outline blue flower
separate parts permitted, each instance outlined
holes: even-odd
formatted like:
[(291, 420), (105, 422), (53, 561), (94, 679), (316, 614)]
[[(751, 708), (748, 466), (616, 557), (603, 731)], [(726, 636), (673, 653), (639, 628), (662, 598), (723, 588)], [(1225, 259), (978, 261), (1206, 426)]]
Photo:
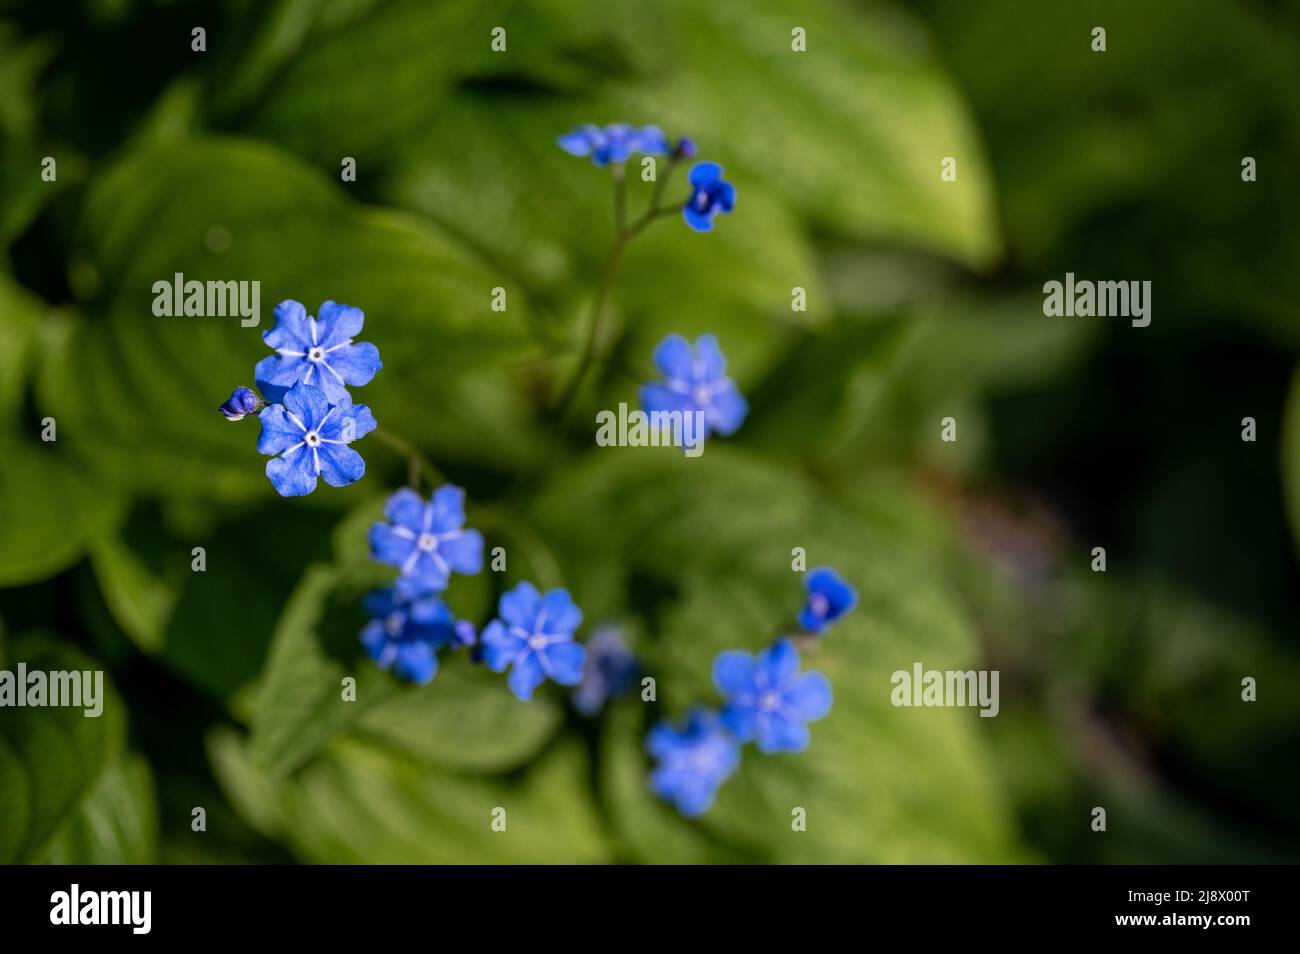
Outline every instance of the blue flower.
[(833, 622), (855, 606), (857, 597), (854, 588), (831, 569), (824, 567), (811, 570), (805, 578), (807, 600), (798, 618), (798, 623), (805, 632), (820, 634)]
[(724, 436), (734, 433), (743, 421), (748, 411), (747, 403), (732, 381), (725, 376), (726, 363), (714, 335), (707, 334), (698, 337), (694, 350), (682, 336), (672, 335), (665, 339), (655, 351), (654, 361), (666, 379), (664, 383), (645, 385), (640, 392), (642, 407), (648, 414), (657, 411), (704, 412), (704, 437), (712, 430)]
[(366, 595), (362, 604), (373, 619), (362, 629), (361, 640), (368, 653), (381, 669), (391, 669), (400, 677), (424, 685), (433, 679), (438, 669), (437, 650), (454, 642), (457, 623), (448, 607), (439, 599), (430, 597), (408, 602), (392, 587)]
[(345, 396), (340, 403), (331, 404), (322, 390), (314, 385), (298, 383), (284, 395), (283, 403), (270, 406), (259, 416), (262, 427), (258, 442), (258, 452), (275, 457), (266, 464), (266, 472), (278, 493), (285, 497), (312, 494), (320, 476), (331, 486), (340, 487), (353, 483), (364, 475), (365, 463), (361, 456), (347, 445), (371, 432), (377, 425), (367, 405), (355, 405)]
[(581, 623), (582, 614), (565, 589), (554, 589), (542, 596), (531, 583), (522, 582), (513, 590), (502, 595), (499, 605), (499, 619), (492, 620), (482, 631), (483, 659), (491, 670), (499, 673), (512, 666), (508, 682), (509, 688), (521, 700), (528, 701), (536, 687), (547, 678), (563, 685), (576, 685), (581, 680), (586, 654), (585, 648), (573, 640), (573, 634)]
[(599, 711), (608, 700), (626, 691), (633, 682), (638, 672), (638, 665), (635, 657), (626, 646), (618, 630), (613, 627), (602, 627), (595, 632), (587, 642), (587, 659), (581, 682), (573, 693), (573, 700), (576, 710), (589, 717)]
[(353, 337), (361, 332), (365, 316), (360, 309), (327, 301), (321, 305), (318, 319), (308, 316), (303, 304), (287, 299), (275, 308), (275, 327), (262, 333), (264, 341), (278, 352), (261, 360), (255, 367), (255, 380), (262, 392), (272, 401), (280, 401), (289, 387), (301, 382), (321, 387), (331, 404), (337, 404), (349, 396), (346, 385), (366, 385), (382, 367), (378, 350), (372, 343), (353, 343)]
[(831, 710), (832, 694), (829, 681), (819, 672), (799, 673), (800, 658), (791, 641), (782, 639), (760, 655), (752, 655), (739, 651), (724, 652), (716, 658), (713, 669), (714, 683), (728, 701), (721, 714), (722, 723), (742, 742), (756, 739), (759, 750), (766, 753), (803, 751), (810, 741), (806, 723), (824, 717)]
[(698, 150), (696, 143), (690, 138), (684, 137), (679, 139), (674, 149), (674, 154), (677, 158), (686, 159), (692, 158), (697, 154)]
[(374, 560), (399, 567), (400, 575), (395, 585), (399, 592), (410, 599), (447, 588), (451, 573), (476, 574), (482, 569), (483, 537), (477, 530), (464, 529), (464, 489), (448, 484), (435, 491), (427, 504), (414, 490), (403, 488), (392, 495), (386, 503), (385, 514), (389, 523), (378, 523), (373, 526), (369, 537)]
[(602, 127), (587, 123), (560, 137), (557, 141), (561, 148), (569, 154), (581, 157), (590, 156), (595, 165), (600, 166), (624, 162), (634, 153), (649, 155), (666, 155), (670, 149), (669, 141), (658, 127), (650, 126), (637, 128), (626, 124), (615, 124)]
[(665, 722), (657, 724), (647, 736), (646, 749), (659, 763), (651, 774), (650, 783), (655, 794), (674, 803), (681, 814), (691, 818), (701, 815), (710, 807), (721, 784), (736, 771), (740, 762), (740, 748), (723, 728), (716, 713), (697, 707), (688, 713), (684, 726), (680, 730)]
[(238, 421), (248, 414), (256, 413), (262, 408), (266, 406), (264, 401), (252, 390), (241, 385), (233, 391), (230, 398), (219, 407), (219, 411), (230, 421)]
[(713, 218), (719, 213), (730, 213), (734, 207), (736, 194), (734, 186), (722, 179), (722, 166), (711, 162), (699, 162), (692, 167), (689, 177), (692, 193), (683, 207), (683, 215), (688, 225), (697, 232), (709, 232), (713, 226)]

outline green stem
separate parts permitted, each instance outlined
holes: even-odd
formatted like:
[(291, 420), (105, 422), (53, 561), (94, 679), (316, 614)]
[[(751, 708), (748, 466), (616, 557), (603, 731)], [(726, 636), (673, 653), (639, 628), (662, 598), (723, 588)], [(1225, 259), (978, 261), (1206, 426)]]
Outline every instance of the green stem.
[(408, 484), (413, 489), (419, 490), (419, 477), (422, 470), (430, 485), (435, 486), (445, 482), (445, 478), (429, 459), (409, 442), (402, 438), (378, 427), (371, 435), (400, 455), (406, 458), (408, 465)]
[(668, 181), (678, 162), (677, 156), (669, 159), (663, 175), (657, 178), (650, 202), (644, 213), (629, 225), (626, 221), (625, 172), (623, 164), (614, 165), (615, 236), (604, 266), (590, 312), (586, 336), (577, 367), (552, 407), (553, 416), (561, 422), (592, 364), (600, 357), (598, 350), (606, 308), (624, 251), (628, 243), (654, 221), (664, 216), (680, 212), (685, 202), (663, 208), (660, 203)]

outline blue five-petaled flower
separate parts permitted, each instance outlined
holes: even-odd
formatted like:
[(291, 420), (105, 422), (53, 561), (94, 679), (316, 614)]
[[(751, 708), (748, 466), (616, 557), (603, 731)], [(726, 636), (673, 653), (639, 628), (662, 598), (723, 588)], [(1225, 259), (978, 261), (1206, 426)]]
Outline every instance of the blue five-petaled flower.
[(715, 712), (696, 707), (690, 711), (683, 726), (679, 729), (663, 721), (652, 729), (646, 740), (646, 749), (659, 763), (651, 774), (650, 783), (655, 794), (674, 803), (683, 815), (693, 817), (701, 815), (710, 807), (721, 784), (736, 771), (740, 762), (740, 747), (724, 728)]
[(823, 674), (816, 672), (799, 673), (800, 657), (790, 640), (782, 639), (757, 656), (739, 651), (728, 651), (718, 655), (713, 668), (714, 683), (728, 701), (721, 713), (721, 721), (739, 741), (756, 740), (759, 750), (765, 753), (802, 751), (809, 745), (810, 735), (806, 723), (825, 717), (831, 709), (832, 695), (830, 683)]
[(557, 141), (560, 147), (571, 155), (582, 157), (590, 156), (596, 167), (625, 162), (634, 153), (649, 155), (666, 155), (670, 150), (670, 145), (664, 133), (656, 126), (637, 127), (620, 123), (602, 127), (592, 124), (585, 124), (561, 136)]
[(427, 503), (413, 490), (405, 487), (393, 494), (386, 503), (385, 514), (389, 523), (378, 523), (373, 526), (369, 537), (374, 560), (399, 567), (400, 575), (395, 584), (399, 593), (409, 598), (442, 591), (447, 587), (451, 573), (476, 574), (482, 569), (483, 537), (477, 530), (465, 529), (464, 490), (449, 484), (438, 488)]
[(288, 389), (297, 383), (311, 384), (321, 388), (330, 402), (336, 404), (349, 396), (347, 387), (367, 384), (382, 367), (378, 350), (372, 343), (364, 342), (354, 343), (353, 337), (361, 332), (365, 317), (361, 309), (329, 301), (321, 304), (318, 317), (310, 317), (301, 303), (288, 299), (275, 307), (275, 327), (263, 332), (263, 340), (277, 352), (261, 360), (255, 367), (255, 382), (270, 401), (279, 401)]
[(274, 404), (262, 412), (258, 452), (274, 457), (266, 465), (267, 475), (281, 496), (304, 496), (316, 490), (318, 477), (336, 488), (358, 481), (365, 471), (365, 463), (361, 456), (347, 445), (371, 432), (377, 425), (368, 406), (354, 404), (345, 394), (340, 402), (332, 404), (321, 389), (311, 384), (297, 383), (284, 395), (282, 404)]
[(367, 594), (362, 604), (372, 618), (362, 631), (361, 640), (369, 655), (381, 669), (391, 669), (400, 677), (422, 685), (429, 683), (435, 677), (438, 667), (437, 651), (441, 648), (465, 645), (465, 635), (473, 642), (473, 626), (465, 621), (457, 621), (448, 607), (437, 597), (426, 597), (411, 601), (404, 600), (394, 587)]
[(855, 607), (857, 597), (855, 589), (828, 566), (810, 570), (805, 579), (807, 598), (798, 618), (799, 625), (807, 633), (820, 634), (833, 622)]
[(657, 411), (703, 412), (704, 438), (714, 431), (724, 436), (734, 433), (742, 423), (748, 411), (747, 403), (733, 382), (726, 375), (726, 361), (720, 350), (715, 336), (706, 333), (697, 339), (694, 350), (686, 339), (678, 335), (669, 336), (655, 350), (654, 361), (665, 377), (665, 382), (643, 386), (640, 393), (643, 408), (648, 414)]
[(709, 232), (713, 227), (713, 218), (720, 213), (730, 213), (735, 206), (736, 190), (732, 184), (722, 179), (722, 166), (712, 162), (699, 162), (692, 167), (689, 177), (692, 192), (682, 208), (683, 215), (688, 225), (697, 232)]
[(586, 649), (574, 640), (574, 633), (581, 624), (582, 614), (565, 589), (553, 589), (543, 595), (530, 583), (525, 581), (500, 597), (499, 618), (491, 621), (481, 632), (483, 660), (492, 671), (500, 673), (511, 667), (508, 683), (510, 689), (521, 700), (528, 701), (536, 687), (547, 678), (559, 684), (572, 686), (580, 682), (586, 657)]

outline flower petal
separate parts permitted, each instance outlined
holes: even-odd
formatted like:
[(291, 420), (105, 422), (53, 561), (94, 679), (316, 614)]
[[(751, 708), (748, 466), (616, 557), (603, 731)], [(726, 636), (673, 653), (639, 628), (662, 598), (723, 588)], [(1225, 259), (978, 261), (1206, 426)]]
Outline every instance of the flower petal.
[[(325, 361), (333, 372), (342, 378), (344, 383), (351, 386), (361, 386), (370, 382), (382, 365), (377, 347), (369, 342), (361, 342), (343, 346), (325, 355)], [(326, 377), (334, 377), (327, 370)]]
[(743, 699), (755, 697), (758, 691), (755, 674), (757, 660), (751, 654), (736, 650), (722, 652), (715, 660), (712, 673), (714, 683), (720, 693), (727, 698), (738, 697)]
[(747, 402), (735, 386), (728, 381), (727, 386), (714, 391), (705, 412), (707, 422), (712, 430), (723, 436), (728, 436), (734, 433), (744, 421), (748, 411)]
[(482, 569), (484, 542), (481, 534), (476, 530), (467, 530), (454, 537), (440, 541), (438, 545), (438, 553), (455, 572), (468, 575), (479, 573)]
[(570, 132), (559, 137), (556, 142), (564, 151), (574, 156), (584, 157), (590, 155), (593, 147), (593, 133), (599, 129), (595, 125), (588, 124), (579, 127)]
[(317, 314), (317, 345), (326, 349), (332, 348), (345, 342), (359, 334), (364, 324), (364, 314), (361, 309), (327, 300), (320, 307)]
[(753, 738), (755, 730), (755, 723), (757, 719), (757, 711), (753, 705), (728, 705), (723, 708), (719, 716), (722, 723), (738, 742), (746, 742)]
[(257, 447), (259, 454), (278, 456), (293, 446), (303, 441), (304, 431), (290, 420), (283, 406), (276, 404), (266, 409), (260, 416), (261, 427)]
[(283, 404), (287, 411), (296, 416), (307, 430), (316, 429), (324, 419), (330, 408), (330, 403), (327, 399), (326, 394), (321, 388), (311, 384), (297, 383), (284, 396)]
[(524, 580), (512, 590), (502, 595), (499, 605), (500, 616), (509, 626), (518, 627), (531, 633), (541, 604), (541, 596), (534, 585)]
[(372, 526), (369, 536), (372, 558), (379, 562), (398, 567), (402, 567), (416, 548), (416, 540), (397, 533), (394, 527), (387, 524), (377, 523)]
[(716, 336), (712, 334), (703, 334), (696, 339), (691, 380), (698, 383), (714, 383), (724, 379), (726, 370), (726, 360), (720, 349)]
[(265, 472), (279, 494), (286, 497), (308, 495), (316, 489), (317, 481), (313, 456), (304, 445), (288, 452), (283, 456), (268, 460)]
[(766, 681), (767, 687), (781, 687), (799, 671), (800, 657), (792, 642), (788, 639), (781, 639), (760, 656), (758, 677), (760, 682)]
[(682, 210), (684, 219), (690, 228), (697, 232), (710, 232), (713, 227), (713, 216), (709, 213), (702, 213), (688, 204)]
[(365, 474), (365, 462), (359, 453), (346, 445), (338, 444), (324, 444), (317, 451), (320, 463), (320, 475), (329, 486), (338, 487), (346, 486), (359, 480)]
[(284, 300), (274, 308), (275, 325), (262, 333), (263, 341), (270, 347), (276, 349), (287, 349), (305, 352), (311, 343), (309, 318), (303, 304), (294, 300)]
[(434, 533), (444, 533), (462, 527), (465, 521), (463, 504), (466, 491), (458, 486), (447, 484), (440, 487), (433, 493), (430, 503), (432, 510), (432, 518), (429, 530)]
[(697, 163), (690, 169), (689, 180), (690, 184), (697, 188), (703, 187), (721, 179), (723, 171), (719, 164), (705, 161)]
[(494, 672), (502, 672), (512, 663), (524, 646), (524, 640), (510, 633), (505, 625), (499, 620), (493, 619), (481, 632), (481, 641), (484, 663)]
[(417, 535), (421, 530), (421, 522), (424, 504), (418, 493), (410, 488), (402, 488), (390, 496), (385, 505), (385, 515), (392, 525), (406, 529)]
[(271, 355), (264, 358), (257, 363), (254, 370), (254, 379), (257, 386), (271, 403), (278, 403), (282, 401), (288, 389), (303, 379), (309, 365), (305, 358)]
[(804, 722), (813, 721), (824, 717), (831, 711), (833, 698), (830, 682), (823, 673), (813, 671), (795, 676), (786, 686), (783, 692), (784, 702), (790, 716)]
[(690, 381), (693, 361), (691, 344), (684, 337), (675, 334), (667, 337), (654, 351), (654, 362), (659, 369), (669, 380)]
[(533, 626), (536, 630), (549, 635), (564, 635), (569, 636), (581, 625), (582, 613), (573, 601), (568, 591), (562, 587), (548, 591), (541, 601), (539, 611)]
[(807, 748), (810, 742), (810, 732), (805, 724), (774, 715), (766, 715), (757, 719), (756, 732), (756, 743), (760, 751), (766, 754), (782, 752), (799, 752)]
[(420, 685), (425, 685), (432, 681), (438, 669), (438, 663), (434, 647), (428, 643), (418, 640), (412, 640), (403, 643), (399, 646), (393, 666), (395, 673)]
[(517, 657), (507, 681), (509, 687), (516, 697), (523, 701), (529, 701), (535, 688), (546, 678), (540, 661), (536, 653), (529, 652)]
[(553, 681), (562, 685), (576, 685), (581, 681), (584, 662), (587, 656), (585, 646), (573, 641), (551, 642), (539, 655), (545, 654), (544, 667)]

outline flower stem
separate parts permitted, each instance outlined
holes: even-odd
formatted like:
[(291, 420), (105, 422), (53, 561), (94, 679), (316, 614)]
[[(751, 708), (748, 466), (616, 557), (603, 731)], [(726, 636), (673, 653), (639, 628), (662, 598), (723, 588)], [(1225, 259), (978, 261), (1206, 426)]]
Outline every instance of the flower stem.
[(420, 472), (424, 473), (431, 486), (445, 482), (445, 478), (429, 459), (404, 438), (378, 427), (371, 435), (400, 455), (406, 458), (408, 466), (408, 485), (418, 491)]
[(644, 213), (629, 225), (626, 220), (625, 169), (622, 163), (613, 166), (615, 221), (615, 232), (612, 244), (604, 265), (590, 312), (586, 336), (578, 364), (568, 382), (552, 406), (553, 416), (561, 422), (592, 364), (598, 359), (602, 325), (607, 305), (624, 251), (628, 243), (654, 221), (664, 216), (680, 212), (685, 203), (664, 207), (660, 205), (668, 181), (678, 162), (677, 156), (673, 155), (669, 159), (663, 175), (657, 178), (649, 204)]

